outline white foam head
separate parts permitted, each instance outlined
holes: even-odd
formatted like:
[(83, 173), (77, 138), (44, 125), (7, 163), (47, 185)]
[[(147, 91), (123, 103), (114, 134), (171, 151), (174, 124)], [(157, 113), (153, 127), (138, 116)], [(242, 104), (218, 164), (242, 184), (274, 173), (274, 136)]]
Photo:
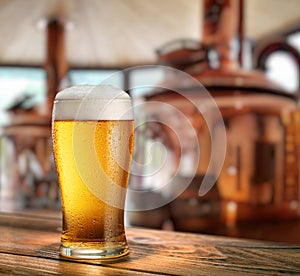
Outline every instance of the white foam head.
[(80, 85), (78, 86), (74, 86), (63, 90), (58, 93), (55, 98), (53, 110), (53, 120), (129, 120), (133, 120), (132, 104), (130, 96), (122, 90), (109, 85)]

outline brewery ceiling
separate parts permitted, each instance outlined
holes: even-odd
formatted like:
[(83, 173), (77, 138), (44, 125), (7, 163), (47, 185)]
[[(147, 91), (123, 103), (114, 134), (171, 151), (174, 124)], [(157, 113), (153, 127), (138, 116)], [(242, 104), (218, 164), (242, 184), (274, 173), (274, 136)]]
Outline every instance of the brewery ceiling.
[[(196, 0), (109, 0), (12, 0), (0, 0), (0, 64), (9, 64), (42, 65), (45, 58), (45, 52), (46, 38), (44, 26), (45, 18), (56, 16), (66, 23), (67, 28), (66, 37), (67, 58), (70, 66), (89, 67), (124, 67), (139, 64), (152, 64), (156, 62), (156, 54), (155, 50), (165, 43), (175, 39), (184, 38), (201, 39), (202, 0)], [(300, 25), (300, 0), (245, 0), (245, 31), (248, 37), (254, 39), (259, 39), (269, 34), (277, 33)]]

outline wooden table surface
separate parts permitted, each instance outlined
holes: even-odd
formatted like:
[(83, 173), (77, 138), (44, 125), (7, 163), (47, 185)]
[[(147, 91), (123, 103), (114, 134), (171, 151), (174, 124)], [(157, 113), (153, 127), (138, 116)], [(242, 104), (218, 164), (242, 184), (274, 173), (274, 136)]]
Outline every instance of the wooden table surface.
[(108, 261), (89, 260), (77, 261), (62, 258), (57, 254), (60, 240), (61, 222), (59, 218), (54, 216), (42, 217), (35, 215), (21, 215), (0, 213), (0, 275), (186, 275), (281, 275), (285, 273), (289, 275), (300, 275), (300, 246), (287, 245), (275, 243), (263, 242), (204, 235), (134, 228), (127, 228), (127, 237), (130, 249), (130, 255), (122, 260)]

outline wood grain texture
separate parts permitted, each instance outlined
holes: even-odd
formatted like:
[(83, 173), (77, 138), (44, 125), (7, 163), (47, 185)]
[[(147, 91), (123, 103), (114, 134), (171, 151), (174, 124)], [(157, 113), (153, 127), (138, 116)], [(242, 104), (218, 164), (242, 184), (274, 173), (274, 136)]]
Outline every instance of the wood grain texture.
[(60, 239), (60, 219), (0, 214), (0, 275), (101, 275), (215, 275), (277, 275), (281, 274), (300, 275), (300, 246), (287, 245), (275, 243), (253, 241), (184, 233), (131, 228), (126, 229), (130, 250), (130, 255), (120, 260), (110, 261), (86, 260), (80, 262), (61, 258), (58, 254), (58, 250)]

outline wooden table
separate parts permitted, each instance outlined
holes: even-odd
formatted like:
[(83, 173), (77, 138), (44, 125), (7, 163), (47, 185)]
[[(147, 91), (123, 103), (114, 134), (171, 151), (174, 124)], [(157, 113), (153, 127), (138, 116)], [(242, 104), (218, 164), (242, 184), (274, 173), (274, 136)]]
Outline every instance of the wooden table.
[(131, 254), (126, 258), (116, 261), (100, 261), (90, 260), (76, 261), (62, 258), (57, 254), (60, 240), (60, 218), (56, 216), (41, 217), (36, 215), (21, 215), (0, 213), (0, 275), (186, 275), (276, 275), (289, 274), (300, 275), (300, 246), (286, 245), (275, 243), (253, 241), (212, 236), (165, 231), (151, 230), (135, 228), (127, 228), (127, 235)]

